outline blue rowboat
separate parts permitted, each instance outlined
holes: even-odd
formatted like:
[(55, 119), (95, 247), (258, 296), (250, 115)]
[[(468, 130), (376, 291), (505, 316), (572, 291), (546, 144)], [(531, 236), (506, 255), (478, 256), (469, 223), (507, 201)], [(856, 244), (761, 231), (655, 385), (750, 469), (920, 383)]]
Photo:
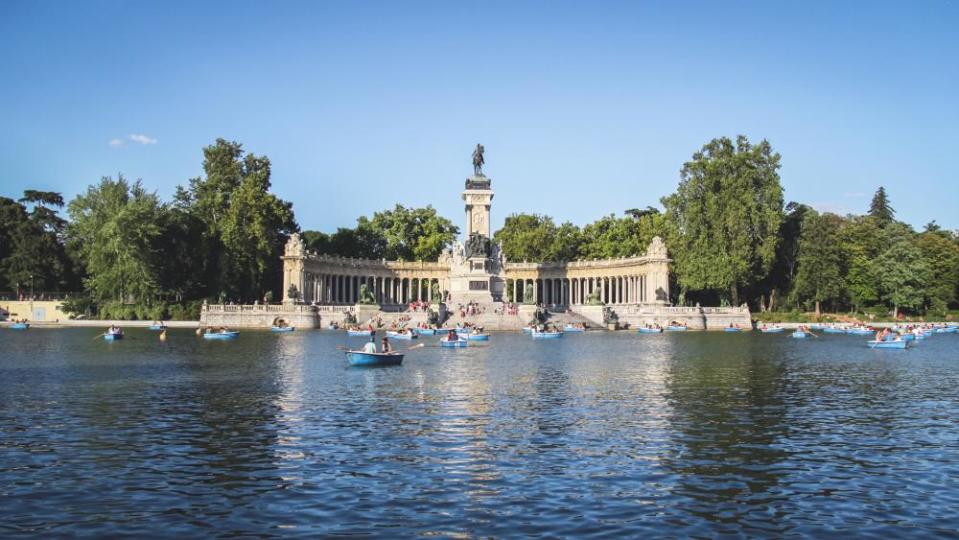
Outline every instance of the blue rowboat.
[(679, 332), (686, 331), (689, 329), (685, 326), (680, 326), (670, 325), (666, 327), (666, 331), (675, 332)]
[(486, 333), (484, 334), (469, 334), (465, 336), (468, 341), (490, 341), (490, 334)]
[(418, 338), (417, 334), (410, 332), (403, 333), (399, 332), (391, 331), (386, 332), (387, 337), (392, 338), (398, 340), (412, 340)]
[(854, 335), (871, 335), (875, 333), (875, 331), (869, 329), (863, 328), (851, 328), (846, 331), (847, 334)]
[(468, 343), (466, 339), (449, 340), (445, 338), (438, 341), (442, 347), (453, 348), (459, 348), (466, 347)]
[(114, 332), (116, 333), (107, 332), (103, 334), (103, 339), (107, 341), (114, 341), (123, 339), (124, 335), (121, 330), (121, 332)]
[(953, 333), (957, 332), (957, 328), (955, 327), (940, 327), (935, 329), (936, 334), (937, 333)]
[(9, 326), (10, 329), (17, 330), (25, 330), (29, 328), (29, 323), (14, 323)]
[(367, 330), (347, 330), (348, 336), (353, 337), (369, 337), (373, 335), (373, 331)]
[(533, 329), (529, 327), (525, 327), (521, 330), (525, 333), (532, 333)]
[(555, 331), (557, 332), (545, 332), (533, 331), (531, 334), (533, 338), (538, 339), (557, 339), (563, 337), (563, 332)]
[(921, 335), (924, 337), (930, 337), (932, 336), (934, 332), (929, 330), (925, 330), (921, 332)]
[(387, 353), (370, 353), (359, 351), (346, 351), (347, 360), (351, 366), (373, 367), (378, 366), (393, 366), (400, 365), (404, 357), (404, 354), (395, 352)]
[(808, 337), (807, 336), (807, 332), (796, 331), (791, 334), (792, 338), (801, 339)]
[(866, 342), (870, 348), (897, 349), (906, 349), (908, 343), (904, 340), (892, 341), (879, 341), (871, 340)]
[(742, 331), (738, 328), (734, 327), (726, 327), (725, 329), (724, 327), (724, 332), (733, 333)]
[(647, 334), (658, 333), (662, 333), (664, 329), (660, 328), (655, 328), (641, 327), (638, 329), (638, 333)]
[(825, 333), (830, 334), (846, 334), (847, 332), (845, 329), (832, 327), (826, 327), (821, 330)]
[(785, 329), (781, 327), (776, 327), (774, 328), (767, 328), (761, 329), (762, 334), (763, 333), (783, 333)]
[(810, 325), (809, 326), (810, 330), (823, 330), (827, 327), (821, 324), (812, 324)]
[(273, 326), (271, 329), (272, 332), (281, 333), (291, 332), (295, 331), (295, 327), (288, 327), (290, 326), (283, 327)]
[(224, 332), (214, 332), (204, 333), (203, 336), (204, 339), (217, 340), (225, 340), (234, 339), (239, 336), (239, 331), (228, 331)]
[(904, 341), (913, 341), (917, 338), (914, 334), (910, 333), (905, 333), (901, 335), (901, 336)]
[(570, 325), (566, 325), (564, 328), (565, 333), (566, 332), (585, 332), (585, 329)]
[(416, 334), (420, 335), (429, 336), (435, 335), (437, 331), (436, 329), (414, 328), (413, 330)]
[(148, 326), (148, 330), (158, 331), (166, 329), (167, 328), (163, 325), (152, 325)]

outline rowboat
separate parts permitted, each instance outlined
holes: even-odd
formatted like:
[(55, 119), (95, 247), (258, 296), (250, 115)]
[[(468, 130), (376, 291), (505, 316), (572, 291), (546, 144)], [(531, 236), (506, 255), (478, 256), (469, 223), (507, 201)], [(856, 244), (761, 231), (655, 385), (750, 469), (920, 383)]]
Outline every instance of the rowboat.
[(666, 327), (666, 331), (675, 332), (687, 331), (688, 327), (684, 326), (670, 325)]
[(785, 329), (781, 327), (777, 327), (773, 328), (765, 328), (761, 329), (762, 334), (763, 333), (780, 333), (784, 332)]
[(826, 326), (825, 326), (821, 324), (810, 324), (809, 327), (810, 330), (825, 330)]
[(865, 328), (851, 328), (846, 331), (847, 334), (854, 335), (871, 335), (875, 333), (873, 330)]
[(272, 332), (282, 333), (295, 331), (295, 327), (286, 326), (282, 327), (278, 326), (274, 326), (270, 328)]
[(648, 334), (657, 333), (662, 333), (664, 329), (660, 328), (655, 328), (641, 327), (639, 328), (638, 329), (638, 333)]
[(29, 323), (14, 323), (9, 326), (10, 329), (17, 330), (25, 330), (29, 328)]
[(548, 332), (544, 332), (534, 331), (530, 333), (534, 339), (555, 339), (563, 337), (563, 332), (558, 331)]
[(374, 331), (368, 330), (347, 330), (348, 336), (353, 337), (369, 337), (373, 335)]
[(826, 327), (822, 329), (823, 332), (829, 334), (846, 334), (847, 332), (845, 329), (833, 327)]
[(124, 335), (122, 331), (116, 332), (107, 332), (103, 334), (103, 339), (107, 341), (112, 341), (119, 340), (123, 339)]
[(375, 367), (376, 366), (391, 366), (400, 365), (405, 355), (397, 352), (383, 353), (370, 353), (359, 351), (346, 351), (347, 360), (351, 366)]
[(905, 349), (907, 346), (907, 342), (904, 340), (888, 341), (881, 341), (871, 340), (866, 342), (870, 348), (898, 349)]
[(204, 333), (203, 336), (204, 339), (218, 340), (225, 340), (234, 339), (239, 336), (240, 331), (224, 331), (220, 332), (212, 332)]
[(724, 327), (724, 332), (733, 333), (742, 331), (738, 328), (734, 327), (726, 327), (725, 329)]
[(413, 330), (416, 334), (420, 335), (429, 336), (435, 335), (438, 331), (435, 329), (419, 328), (414, 328)]
[(451, 340), (444, 338), (439, 341), (439, 342), (442, 347), (453, 348), (457, 348), (466, 347), (468, 343), (466, 339), (461, 339)]
[(791, 334), (792, 338), (802, 339), (807, 337), (807, 332), (796, 331)]
[(956, 333), (958, 328), (954, 327), (940, 327), (935, 329), (936, 334), (937, 333)]
[(521, 330), (525, 333), (532, 333), (533, 329), (529, 327), (525, 327)]
[(389, 338), (400, 340), (410, 340), (415, 339), (419, 336), (417, 334), (410, 332), (405, 332), (387, 331), (386, 334)]
[(464, 337), (469, 341), (490, 341), (490, 334), (486, 333), (484, 334), (469, 334)]
[(158, 325), (152, 325), (148, 326), (148, 330), (158, 331), (166, 329), (165, 325), (160, 324)]
[(566, 332), (585, 332), (585, 328), (582, 328), (570, 325), (565, 325), (564, 330)]
[(901, 338), (905, 341), (913, 341), (917, 338), (914, 334), (910, 333), (903, 333), (905, 334), (901, 334)]

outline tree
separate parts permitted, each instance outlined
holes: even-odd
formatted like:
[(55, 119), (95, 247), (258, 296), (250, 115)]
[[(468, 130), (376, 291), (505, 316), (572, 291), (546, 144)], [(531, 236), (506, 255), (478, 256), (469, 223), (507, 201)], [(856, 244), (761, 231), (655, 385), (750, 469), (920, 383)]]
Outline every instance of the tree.
[[(22, 287), (59, 290), (66, 285), (69, 264), (62, 243), (62, 235), (67, 222), (58, 215), (57, 209), (63, 206), (63, 199), (60, 193), (26, 190), (23, 197), (16, 203), (6, 198), (2, 204), (3, 227), (10, 238), (6, 254), (0, 255), (0, 267), (8, 283)], [(33, 206), (28, 211), (26, 206)]]
[(777, 250), (775, 261), (767, 277), (761, 285), (761, 289), (769, 291), (768, 304), (761, 302), (762, 306), (772, 311), (776, 308), (777, 298), (781, 295), (790, 293), (796, 276), (800, 245), (800, 239), (805, 218), (813, 209), (807, 205), (795, 202), (791, 202), (786, 205), (784, 218), (780, 226), (779, 236), (780, 244)]
[(806, 214), (802, 229), (797, 260), (798, 268), (794, 285), (794, 297), (800, 301), (814, 301), (817, 318), (821, 313), (821, 303), (826, 302), (835, 303), (841, 300), (845, 287), (843, 279), (844, 264), (842, 248), (839, 241), (839, 233), (841, 218), (833, 214), (820, 215), (811, 209)]
[(926, 286), (931, 276), (931, 272), (918, 247), (910, 240), (904, 239), (893, 242), (889, 248), (876, 260), (875, 269), (880, 286), (880, 298), (893, 307), (893, 318), (898, 317), (899, 309), (904, 308), (916, 309), (923, 305)]
[(194, 248), (199, 255), (192, 274), (199, 276), (196, 289), (204, 292), (207, 297), (230, 297), (251, 301), (280, 286), (281, 262), (279, 258), (288, 235), (298, 230), (290, 204), (269, 193), (271, 170), (269, 158), (244, 153), (241, 143), (219, 140), (204, 149), (204, 177), (190, 179), (188, 187), (178, 187), (174, 206), (202, 224), (198, 238), (194, 239)]
[(280, 285), (281, 266), (280, 259), (284, 245), (289, 235), (298, 230), (290, 203), (283, 201), (270, 193), (270, 161), (266, 158), (249, 154), (244, 158), (243, 177), (240, 184), (232, 194), (229, 207), (221, 223), (223, 246), (227, 263), (223, 270), (228, 279), (223, 288), (240, 300), (251, 302), (262, 297), (265, 292)]
[(929, 270), (930, 274), (925, 289), (926, 304), (929, 309), (941, 313), (957, 301), (957, 285), (959, 285), (959, 245), (954, 234), (940, 229), (931, 229), (927, 227), (927, 231), (919, 235), (916, 243)]
[[(362, 242), (368, 244), (377, 252), (382, 248), (382, 253), (375, 253), (377, 258), (408, 261), (435, 261), (445, 248), (451, 245), (460, 230), (448, 219), (439, 215), (431, 205), (424, 208), (407, 208), (398, 204), (393, 209), (374, 213), (372, 219), (360, 218), (356, 230)], [(382, 238), (382, 242), (376, 241), (377, 234)]]
[(583, 240), (580, 247), (579, 258), (585, 259), (629, 257), (643, 255), (653, 237), (666, 235), (665, 217), (653, 208), (652, 211), (627, 212), (628, 217), (618, 218), (611, 214), (584, 227), (582, 234)]
[(130, 184), (121, 176), (116, 180), (106, 177), (70, 202), (68, 209), (71, 220), (68, 231), (79, 243), (88, 274), (85, 285), (97, 302), (122, 302), (151, 303), (159, 292), (159, 260), (155, 253), (162, 233), (159, 225), (164, 208), (155, 193), (147, 193), (140, 181)]
[(873, 197), (869, 208), (868, 215), (876, 219), (881, 228), (894, 220), (895, 211), (890, 204), (886, 193), (884, 187), (880, 186)]
[(735, 143), (726, 137), (711, 140), (682, 167), (680, 184), (675, 194), (662, 199), (671, 228), (670, 244), (679, 286), (685, 290), (704, 290), (727, 291), (733, 305), (739, 304), (740, 290), (751, 288), (768, 275), (776, 255), (779, 228), (783, 217), (783, 196), (779, 177), (780, 157), (765, 140), (756, 145), (751, 145), (745, 136), (739, 136)]
[(494, 238), (508, 260), (540, 262), (551, 261), (568, 261), (576, 258), (582, 240), (579, 228), (568, 222), (557, 227), (551, 217), (543, 215), (519, 213), (507, 217), (502, 228), (494, 233)]

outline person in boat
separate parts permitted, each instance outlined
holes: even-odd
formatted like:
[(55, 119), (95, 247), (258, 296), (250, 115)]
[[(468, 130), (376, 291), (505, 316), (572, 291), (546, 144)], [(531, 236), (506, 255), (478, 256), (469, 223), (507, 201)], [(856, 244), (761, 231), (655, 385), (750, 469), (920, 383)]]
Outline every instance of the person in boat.
[(446, 339), (446, 341), (457, 341), (459, 338), (456, 331), (452, 329), (448, 332)]
[(362, 352), (372, 354), (376, 354), (377, 350), (375, 340), (375, 336), (371, 335), (370, 340), (363, 346)]
[(389, 353), (393, 352), (392, 346), (391, 345), (387, 337), (385, 336), (384, 336), (381, 341), (381, 352), (384, 353)]

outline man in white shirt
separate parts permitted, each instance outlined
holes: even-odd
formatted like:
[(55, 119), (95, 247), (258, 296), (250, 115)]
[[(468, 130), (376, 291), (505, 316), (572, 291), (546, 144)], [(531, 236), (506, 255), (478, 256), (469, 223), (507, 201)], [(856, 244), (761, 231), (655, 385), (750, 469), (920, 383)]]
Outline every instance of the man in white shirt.
[(370, 336), (370, 341), (365, 344), (363, 348), (363, 353), (375, 353), (377, 352), (375, 340), (375, 334)]

